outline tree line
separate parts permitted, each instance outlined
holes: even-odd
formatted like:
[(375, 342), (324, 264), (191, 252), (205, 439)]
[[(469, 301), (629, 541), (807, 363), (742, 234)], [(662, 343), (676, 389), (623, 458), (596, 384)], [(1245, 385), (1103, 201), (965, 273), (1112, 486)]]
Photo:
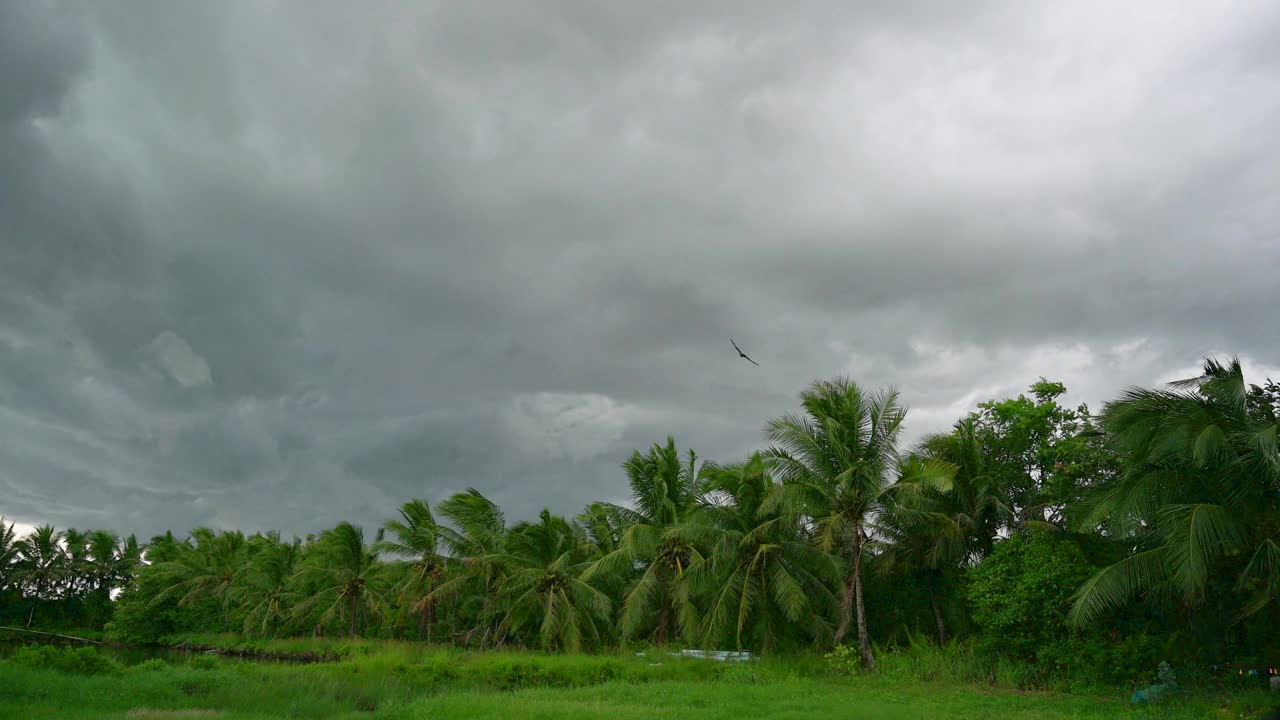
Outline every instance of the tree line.
[(851, 644), (867, 667), (875, 666), (875, 647), (929, 635), (944, 643), (963, 636), (987, 650), (1047, 665), (1091, 661), (1115, 674), (1174, 655), (1210, 663), (1259, 657), (1280, 640), (1280, 421), (1280, 386), (1246, 384), (1239, 362), (1206, 361), (1201, 376), (1163, 388), (1130, 388), (1096, 414), (1059, 404), (1065, 386), (1042, 380), (1018, 397), (981, 404), (949, 430), (906, 448), (899, 441), (907, 411), (894, 390), (868, 390), (844, 378), (817, 382), (801, 392), (799, 410), (767, 422), (764, 448), (735, 463), (707, 462), (668, 439), (627, 457), (622, 467), (632, 498), (626, 506), (595, 501), (571, 518), (543, 511), (536, 519), (510, 523), (496, 504), (473, 488), (434, 504), (414, 498), (373, 534), (346, 522), (306, 539), (200, 528), (181, 538), (169, 531), (141, 545), (132, 537), (40, 527), (23, 539), (0, 527), (0, 599), (36, 618), (97, 623), (122, 640), (147, 641), (186, 631), (234, 632), (266, 637), (305, 634), (409, 638), (481, 648), (515, 645), (570, 652), (641, 643), (766, 651)]

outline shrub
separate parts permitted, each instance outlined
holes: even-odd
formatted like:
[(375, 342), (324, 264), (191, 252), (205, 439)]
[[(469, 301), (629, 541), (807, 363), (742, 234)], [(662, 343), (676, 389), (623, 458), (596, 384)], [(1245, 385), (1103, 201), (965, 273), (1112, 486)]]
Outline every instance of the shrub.
[(211, 670), (215, 669), (219, 666), (219, 662), (217, 658), (209, 655), (198, 655), (191, 658), (189, 662), (190, 667), (200, 670)]
[(14, 652), (10, 659), (14, 663), (30, 667), (86, 675), (95, 675), (116, 672), (121, 668), (116, 662), (91, 647), (61, 648), (45, 645), (33, 645), (20, 648)]
[(135, 671), (151, 672), (167, 670), (171, 667), (166, 661), (160, 658), (150, 658), (130, 668)]
[(1035, 530), (1029, 539), (1013, 538), (1000, 543), (986, 559), (970, 572), (967, 594), (973, 619), (978, 626), (978, 650), (983, 653), (1035, 666), (1020, 674), (1024, 683), (1029, 675), (1034, 676), (1033, 684), (1054, 683), (1073, 685), (1102, 683), (1113, 684), (1137, 678), (1152, 666), (1164, 648), (1162, 644), (1139, 632), (1129, 636), (1109, 637), (1101, 630), (1076, 631), (1066, 621), (1072, 595), (1096, 570), (1078, 544), (1069, 535)]
[(823, 656), (828, 669), (835, 674), (845, 676), (855, 674), (861, 669), (861, 657), (859, 652), (850, 646), (842, 645), (836, 645), (831, 651)]

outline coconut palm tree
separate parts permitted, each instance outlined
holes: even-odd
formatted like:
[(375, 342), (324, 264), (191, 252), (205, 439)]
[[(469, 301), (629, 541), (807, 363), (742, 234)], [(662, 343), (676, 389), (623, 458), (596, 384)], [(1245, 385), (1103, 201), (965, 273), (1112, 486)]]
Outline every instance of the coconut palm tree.
[(927, 591), (939, 641), (945, 644), (948, 636), (941, 600), (949, 595), (944, 589), (962, 566), (979, 560), (989, 554), (1001, 528), (1013, 522), (1013, 514), (994, 474), (988, 473), (975, 421), (972, 416), (955, 423), (950, 433), (932, 435), (925, 438), (912, 458), (904, 460), (903, 477), (929, 476), (928, 470), (916, 471), (914, 465), (932, 462), (951, 469), (950, 483), (945, 487), (929, 484), (915, 486), (899, 485), (886, 498), (875, 524), (876, 544), (879, 550), (876, 566), (880, 575), (906, 574), (916, 578)]
[(18, 543), (18, 559), (16, 572), (20, 585), (26, 594), (41, 599), (53, 599), (60, 595), (68, 577), (67, 556), (61, 544), (62, 534), (49, 525), (40, 525)]
[(89, 540), (92, 532), (69, 528), (61, 533), (61, 541), (64, 557), (64, 591), (67, 596), (83, 596), (93, 589), (93, 569), (89, 559)]
[(382, 541), (377, 549), (410, 559), (409, 572), (393, 589), (400, 603), (407, 604), (412, 612), (419, 616), (419, 632), (423, 632), (430, 641), (436, 606), (431, 596), (435, 586), (443, 576), (446, 568), (446, 559), (440, 552), (442, 542), (439, 528), (426, 501), (415, 498), (400, 507), (401, 520), (390, 520), (385, 525), (385, 530), (395, 539)]
[[(875, 661), (867, 631), (862, 570), (870, 528), (893, 474), (900, 466), (897, 441), (906, 412), (895, 390), (867, 393), (850, 380), (842, 378), (815, 383), (801, 393), (802, 414), (789, 414), (768, 422), (765, 433), (772, 447), (766, 452), (781, 483), (764, 505), (765, 512), (779, 511), (805, 519), (813, 528), (815, 542), (822, 551), (839, 555), (846, 561), (848, 570), (843, 585), (840, 620), (833, 639), (843, 641), (855, 619), (863, 665), (873, 669)], [(945, 481), (951, 469), (932, 463), (919, 463), (910, 467), (913, 476), (899, 478), (905, 486)]]
[(757, 452), (745, 463), (726, 466), (707, 466), (708, 488), (713, 499), (707, 512), (714, 537), (708, 559), (690, 570), (690, 583), (700, 595), (706, 596), (702, 639), (707, 646), (717, 647), (729, 640), (739, 649), (768, 650), (795, 640), (829, 641), (833, 628), (829, 621), (839, 603), (831, 589), (838, 584), (842, 566), (833, 555), (818, 550), (807, 538), (796, 517), (761, 510), (764, 503), (776, 486), (763, 455)]
[(1239, 618), (1248, 616), (1280, 597), (1280, 424), (1268, 409), (1251, 402), (1238, 359), (1225, 364), (1207, 358), (1201, 376), (1172, 384), (1168, 389), (1130, 389), (1104, 408), (1101, 427), (1123, 462), (1123, 474), (1101, 485), (1081, 523), (1083, 530), (1097, 529), (1136, 548), (1133, 554), (1099, 572), (1078, 590), (1068, 618), (1081, 626), (1139, 596), (1172, 599), (1191, 606), (1204, 602), (1211, 579), (1233, 581)]
[(632, 494), (632, 507), (600, 503), (626, 526), (617, 547), (594, 562), (584, 573), (583, 579), (588, 582), (639, 572), (639, 576), (624, 596), (620, 626), (621, 633), (627, 637), (636, 637), (648, 632), (658, 644), (663, 644), (675, 638), (693, 634), (700, 626), (697, 609), (684, 578), (688, 567), (705, 559), (702, 547), (696, 540), (707, 537), (698, 526), (706, 524), (703, 515), (706, 482), (695, 453), (690, 450), (684, 462), (676, 448), (674, 438), (668, 436), (666, 445), (654, 444), (645, 455), (637, 451), (623, 464)]
[(183, 543), (173, 546), (174, 555), (172, 559), (154, 564), (154, 573), (162, 589), (151, 601), (154, 606), (172, 598), (177, 598), (179, 606), (189, 606), (206, 599), (216, 601), (221, 609), (223, 624), (229, 623), (228, 594), (245, 566), (248, 548), (245, 536), (239, 531), (216, 532), (207, 528), (198, 528), (191, 533), (192, 543)]
[(506, 563), (507, 573), (499, 588), (506, 610), (499, 627), (499, 634), (512, 633), (520, 637), (531, 637), (535, 631), (542, 648), (578, 652), (587, 643), (595, 644), (607, 636), (612, 604), (605, 593), (581, 579), (590, 549), (583, 530), (544, 509), (537, 523), (521, 523), (512, 528), (507, 542)]
[(612, 505), (600, 502), (593, 502), (586, 506), (574, 520), (586, 531), (588, 540), (592, 545), (596, 554), (603, 555), (616, 551), (621, 543), (626, 524)]
[(244, 632), (264, 636), (273, 636), (290, 618), (290, 603), (295, 599), (291, 581), (297, 572), (302, 553), (301, 541), (296, 538), (289, 542), (282, 541), (277, 530), (263, 535), (256, 535), (248, 540), (247, 566), (238, 575), (228, 594), (230, 601), (245, 610)]
[(374, 546), (365, 545), (363, 530), (343, 520), (334, 528), (323, 533), (315, 543), (314, 550), (296, 576), (303, 584), (318, 589), (298, 602), (292, 616), (303, 619), (317, 610), (317, 628), (326, 627), (333, 623), (347, 626), (350, 637), (354, 637), (369, 620), (380, 617), (387, 606), (380, 575), (383, 568)]
[(0, 515), (0, 592), (16, 585), (15, 570), (16, 564), (19, 560), (21, 547), (15, 531), (15, 525), (11, 522), (6, 528), (3, 522), (4, 518)]
[(454, 612), (469, 626), (464, 633), (464, 642), (469, 643), (478, 634), (482, 648), (494, 639), (500, 617), (496, 601), (498, 588), (505, 574), (504, 553), (507, 537), (505, 518), (500, 508), (476, 489), (470, 488), (439, 503), (436, 510), (453, 526), (437, 525), (438, 538), (450, 552), (453, 567), (447, 576), (425, 597), (432, 602), (461, 599)]
[(949, 488), (924, 488), (932, 508), (952, 519), (957, 533), (950, 536), (938, 536), (938, 541), (944, 543), (952, 539), (960, 544), (959, 548), (939, 546), (935, 554), (940, 557), (949, 556), (955, 562), (977, 561), (990, 553), (1002, 527), (1013, 522), (1013, 512), (995, 475), (989, 472), (982, 455), (982, 443), (974, 418), (968, 417), (957, 422), (950, 433), (932, 435), (925, 438), (918, 451), (918, 456), (949, 464), (953, 470)]

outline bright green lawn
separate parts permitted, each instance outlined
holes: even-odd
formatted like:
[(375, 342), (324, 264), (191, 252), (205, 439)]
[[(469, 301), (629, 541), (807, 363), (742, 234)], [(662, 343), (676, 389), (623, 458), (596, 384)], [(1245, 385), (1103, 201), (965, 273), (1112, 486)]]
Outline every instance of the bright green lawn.
[(779, 661), (734, 667), (704, 661), (667, 659), (658, 665), (633, 657), (551, 657), (515, 654), (416, 653), (403, 648), (335, 664), (281, 665), (202, 658), (191, 665), (136, 667), (88, 676), (0, 661), (0, 718), (169, 718), (210, 716), (232, 718), (579, 718), (642, 719), (675, 718), (682, 720), (766, 718), (979, 718), (983, 720), (1046, 718), (1170, 718), (1239, 717), (1243, 705), (1218, 710), (1226, 703), (1204, 699), (1155, 708), (1132, 708), (1120, 691), (1094, 696), (1020, 692), (981, 686), (880, 677), (836, 678), (817, 673), (812, 663)]

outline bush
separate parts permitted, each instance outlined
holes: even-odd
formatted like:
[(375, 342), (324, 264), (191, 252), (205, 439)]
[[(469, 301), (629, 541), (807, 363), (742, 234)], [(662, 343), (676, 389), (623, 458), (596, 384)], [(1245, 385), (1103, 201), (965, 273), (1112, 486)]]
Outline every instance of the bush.
[(91, 647), (61, 648), (45, 645), (35, 645), (19, 648), (10, 658), (11, 662), (33, 668), (48, 669), (84, 675), (96, 675), (116, 672), (120, 670), (120, 666), (110, 658), (103, 655)]
[(1073, 592), (1097, 571), (1078, 544), (1068, 535), (1035, 530), (1029, 539), (1013, 538), (1000, 543), (986, 559), (970, 572), (967, 594), (973, 619), (979, 628), (978, 649), (980, 653), (1032, 665), (1031, 669), (1020, 673), (1025, 681), (1030, 674), (1034, 684), (1065, 684), (1069, 687), (1099, 683), (1114, 684), (1143, 677), (1165, 651), (1164, 644), (1141, 633), (1111, 638), (1101, 630), (1076, 631), (1066, 621)]
[(148, 672), (161, 671), (169, 669), (170, 665), (164, 660), (160, 658), (150, 658), (132, 667), (130, 670)]
[(200, 670), (211, 670), (216, 669), (219, 665), (219, 660), (215, 657), (207, 655), (195, 655), (189, 662), (190, 667)]
[(831, 651), (823, 656), (827, 667), (832, 673), (843, 676), (855, 674), (861, 669), (861, 655), (855, 648), (845, 645), (836, 645)]

